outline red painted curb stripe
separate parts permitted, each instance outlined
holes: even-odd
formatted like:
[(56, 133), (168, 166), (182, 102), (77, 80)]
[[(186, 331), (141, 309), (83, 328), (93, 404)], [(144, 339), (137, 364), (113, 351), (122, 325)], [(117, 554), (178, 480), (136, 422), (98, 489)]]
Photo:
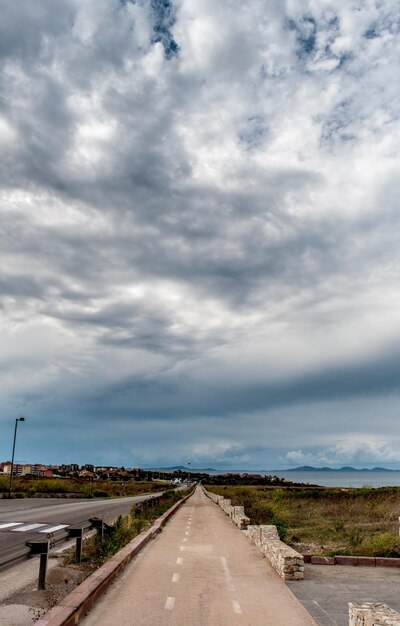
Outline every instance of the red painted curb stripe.
[(329, 565), (358, 566), (383, 567), (395, 567), (400, 568), (400, 558), (355, 556), (347, 556), (337, 555), (333, 557), (324, 557), (305, 554), (303, 556), (305, 563), (324, 565)]

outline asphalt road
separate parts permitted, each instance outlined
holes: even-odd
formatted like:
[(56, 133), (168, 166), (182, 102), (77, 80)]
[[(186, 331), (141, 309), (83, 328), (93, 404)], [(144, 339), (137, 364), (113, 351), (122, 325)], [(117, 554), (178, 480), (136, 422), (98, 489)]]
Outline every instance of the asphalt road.
[(143, 626), (184, 626), (318, 626), (314, 620), (273, 570), (259, 551), (214, 503), (205, 496), (199, 486), (194, 495), (185, 502), (160, 533), (135, 557), (94, 608), (81, 622), (82, 626), (108, 626), (112, 624)]
[[(131, 497), (99, 500), (89, 499), (69, 500), (65, 499), (35, 498), (17, 500), (0, 499), (0, 566), (23, 554), (27, 542), (44, 536), (39, 532), (48, 525), (73, 525), (87, 520), (92, 517), (99, 517), (111, 523), (119, 514), (127, 514), (131, 506), (135, 503), (154, 497), (154, 494)], [(39, 525), (31, 530), (23, 531), (27, 525)], [(18, 523), (18, 526), (4, 527), (7, 523)], [(63, 534), (67, 535), (64, 530), (59, 530), (57, 537)]]

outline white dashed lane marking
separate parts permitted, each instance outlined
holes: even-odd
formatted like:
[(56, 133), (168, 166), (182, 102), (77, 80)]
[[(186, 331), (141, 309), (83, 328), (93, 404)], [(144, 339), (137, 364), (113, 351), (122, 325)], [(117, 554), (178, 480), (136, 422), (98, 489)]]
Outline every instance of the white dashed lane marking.
[(172, 610), (174, 607), (175, 602), (175, 598), (173, 597), (167, 597), (167, 599), (165, 605), (165, 610)]
[(239, 602), (235, 601), (232, 601), (232, 603), (233, 609), (236, 614), (242, 614), (242, 610), (240, 605)]
[(183, 558), (179, 557), (178, 556), (176, 563), (178, 565), (183, 565)]
[(220, 560), (221, 560), (222, 568), (224, 573), (227, 586), (229, 591), (233, 592), (235, 590), (232, 577), (225, 557), (221, 557)]
[(180, 575), (178, 573), (174, 573), (172, 577), (172, 582), (175, 583), (179, 582)]

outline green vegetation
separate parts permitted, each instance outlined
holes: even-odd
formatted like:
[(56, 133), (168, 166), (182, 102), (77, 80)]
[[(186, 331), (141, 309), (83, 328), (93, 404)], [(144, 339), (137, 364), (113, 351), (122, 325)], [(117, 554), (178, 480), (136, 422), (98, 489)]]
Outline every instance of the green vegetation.
[[(151, 527), (152, 523), (165, 512), (174, 504), (188, 494), (171, 490), (163, 493), (161, 497), (156, 500), (149, 500), (132, 507), (129, 515), (125, 516), (119, 516), (115, 522), (113, 531), (105, 534), (102, 542), (99, 533), (85, 540), (83, 546), (82, 568), (89, 573), (99, 567), (109, 559), (141, 532)], [(70, 549), (65, 558), (64, 564), (69, 564), (74, 562), (74, 550)]]
[[(14, 477), (12, 483), (12, 488), (14, 497), (34, 497), (39, 494), (69, 494), (84, 498), (101, 497), (135, 496), (144, 493), (157, 492), (171, 487), (170, 483), (129, 480), (125, 481), (99, 480), (90, 481), (86, 478), (79, 479), (65, 478), (36, 478), (28, 476), (22, 477)], [(0, 493), (6, 493), (8, 490), (8, 477), (0, 477)]]
[(400, 539), (398, 535), (398, 518), (400, 514), (400, 488), (395, 487), (351, 489), (325, 488), (268, 488), (245, 486), (220, 486), (212, 485), (205, 488), (232, 500), (232, 505), (242, 505), (252, 524), (275, 524), (282, 539), (300, 552), (324, 555), (354, 555), (392, 557), (400, 557)]

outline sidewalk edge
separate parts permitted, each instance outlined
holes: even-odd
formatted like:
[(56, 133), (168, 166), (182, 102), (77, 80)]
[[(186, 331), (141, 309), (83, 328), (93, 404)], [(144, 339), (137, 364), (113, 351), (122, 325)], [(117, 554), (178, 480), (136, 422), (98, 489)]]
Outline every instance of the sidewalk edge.
[(92, 609), (96, 602), (137, 553), (156, 535), (169, 519), (193, 494), (192, 492), (176, 503), (154, 522), (153, 526), (148, 530), (141, 533), (86, 579), (47, 613), (36, 622), (34, 626), (76, 626), (83, 617)]

